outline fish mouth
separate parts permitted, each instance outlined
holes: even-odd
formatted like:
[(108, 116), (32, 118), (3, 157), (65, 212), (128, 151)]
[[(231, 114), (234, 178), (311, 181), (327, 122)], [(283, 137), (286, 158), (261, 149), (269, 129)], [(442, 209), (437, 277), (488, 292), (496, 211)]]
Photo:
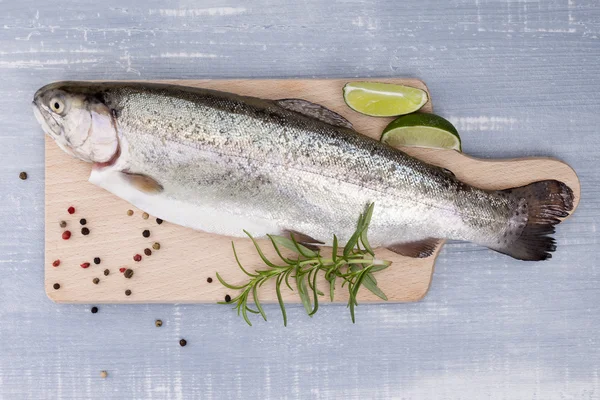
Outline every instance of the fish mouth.
[(55, 142), (63, 151), (72, 156), (77, 157), (71, 148), (61, 140), (62, 130), (60, 125), (53, 116), (51, 111), (47, 109), (44, 105), (38, 102), (37, 97), (32, 102), (32, 107), (35, 118), (41, 126), (46, 135), (53, 139)]
[(57, 121), (55, 120), (50, 111), (46, 109), (46, 107), (34, 100), (32, 103), (33, 112), (36, 119), (46, 134), (56, 139), (57, 136), (60, 136), (61, 128)]

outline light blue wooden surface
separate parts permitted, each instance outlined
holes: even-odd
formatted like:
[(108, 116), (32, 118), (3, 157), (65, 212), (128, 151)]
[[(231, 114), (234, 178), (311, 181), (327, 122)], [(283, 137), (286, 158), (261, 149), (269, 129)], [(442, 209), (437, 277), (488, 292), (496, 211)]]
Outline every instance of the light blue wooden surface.
[[(426, 399), (591, 399), (600, 397), (600, 270), (598, 263), (600, 208), (600, 75), (600, 8), (596, 0), (513, 1), (509, 0), (299, 1), (90, 1), (0, 1), (0, 399), (134, 398), (145, 399), (389, 398)], [(361, 306), (354, 326), (344, 306), (324, 306), (312, 320), (297, 306), (289, 310), (289, 327), (283, 328), (275, 305), (266, 307), (271, 320), (248, 327), (226, 307), (215, 305), (103, 305), (95, 316), (83, 305), (55, 305), (45, 297), (43, 286), (43, 136), (29, 108), (33, 92), (49, 81), (67, 79), (223, 78), (240, 77), (368, 77), (373, 76), (415, 76), (429, 85), (437, 112), (453, 121), (462, 134), (466, 153), (487, 157), (547, 155), (561, 158), (573, 166), (581, 178), (583, 199), (575, 216), (557, 229), (558, 251), (549, 263), (522, 263), (465, 242), (448, 244), (440, 254), (430, 294), (419, 304)], [(17, 178), (21, 169), (30, 173), (27, 182)], [(161, 329), (153, 327), (156, 317), (166, 322)], [(179, 348), (179, 337), (188, 339), (188, 347)], [(108, 379), (100, 379), (100, 370), (110, 371)]]

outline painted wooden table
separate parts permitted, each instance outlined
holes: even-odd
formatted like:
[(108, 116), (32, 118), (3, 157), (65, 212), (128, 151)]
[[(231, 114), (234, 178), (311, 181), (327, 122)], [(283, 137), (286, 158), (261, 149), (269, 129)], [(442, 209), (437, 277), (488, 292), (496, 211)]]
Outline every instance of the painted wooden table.
[[(5, 0), (0, 2), (0, 343), (0, 399), (137, 398), (144, 399), (393, 398), (416, 399), (503, 398), (509, 399), (598, 398), (600, 394), (600, 269), (598, 265), (600, 210), (600, 112), (600, 8), (595, 0), (514, 1), (510, 0), (402, 1), (277, 1), (247, 2), (238, 0), (191, 2), (77, 1), (41, 2)], [(558, 228), (559, 250), (549, 263), (522, 263), (468, 243), (448, 243), (440, 254), (429, 295), (420, 303), (359, 306), (356, 325), (352, 324), (345, 306), (323, 306), (311, 320), (300, 306), (288, 307), (289, 325), (283, 328), (276, 305), (265, 307), (270, 321), (248, 327), (226, 307), (215, 305), (101, 305), (95, 315), (87, 305), (56, 305), (45, 296), (43, 285), (43, 137), (29, 107), (33, 91), (49, 81), (64, 79), (150, 79), (260, 77), (415, 76), (427, 82), (438, 113), (452, 120), (463, 136), (465, 153), (481, 157), (551, 156), (563, 159), (579, 172), (583, 197), (576, 214)], [(19, 171), (28, 171), (29, 180), (19, 180)], [(163, 320), (163, 327), (154, 327), (155, 318)], [(181, 337), (189, 344), (179, 347)]]

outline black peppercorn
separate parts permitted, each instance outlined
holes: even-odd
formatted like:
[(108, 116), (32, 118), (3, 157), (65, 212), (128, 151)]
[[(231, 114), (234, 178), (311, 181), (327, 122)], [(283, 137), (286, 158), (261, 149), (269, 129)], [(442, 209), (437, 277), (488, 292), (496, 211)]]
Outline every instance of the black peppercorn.
[(26, 180), (28, 178), (28, 174), (25, 172), (20, 172), (19, 177), (22, 180)]
[(213, 279), (210, 277), (208, 277), (207, 280), (208, 283), (212, 283)]
[(133, 276), (134, 272), (132, 269), (127, 269), (124, 273), (125, 278), (129, 279), (130, 278)]
[(79, 220), (80, 224), (81, 225), (86, 225), (87, 221), (85, 218), (83, 218)]
[(98, 312), (98, 308), (94, 306), (94, 307), (91, 308), (91, 312), (95, 314), (96, 313)]
[(185, 339), (181, 339), (179, 342), (180, 346), (182, 347), (186, 346), (187, 342)]
[(148, 230), (144, 230), (142, 233), (143, 237), (148, 238), (150, 235), (150, 231)]
[(227, 294), (225, 297), (225, 302), (229, 303), (231, 300), (231, 296)]
[(105, 269), (104, 271), (104, 275), (107, 276), (110, 274), (110, 270), (109, 269)]
[(128, 296), (130, 296), (132, 292), (130, 292), (132, 291), (128, 289), (125, 291), (125, 295)]
[(90, 232), (90, 230), (86, 227), (85, 227), (81, 229), (81, 233), (84, 235), (88, 235)]
[(163, 220), (159, 218), (156, 218), (156, 223), (160, 225), (161, 224), (163, 223)]
[(93, 283), (96, 284), (98, 284), (100, 280), (99, 281), (99, 277), (98, 279), (97, 277), (93, 279)]
[(99, 257), (95, 257), (93, 261), (94, 261), (95, 264), (99, 264), (101, 263), (101, 259)]
[(53, 283), (53, 288), (56, 290), (60, 289), (60, 284), (56, 283), (54, 285)]
[(145, 248), (147, 249), (144, 249), (144, 253), (146, 256), (150, 256), (152, 253), (152, 252), (149, 248)]

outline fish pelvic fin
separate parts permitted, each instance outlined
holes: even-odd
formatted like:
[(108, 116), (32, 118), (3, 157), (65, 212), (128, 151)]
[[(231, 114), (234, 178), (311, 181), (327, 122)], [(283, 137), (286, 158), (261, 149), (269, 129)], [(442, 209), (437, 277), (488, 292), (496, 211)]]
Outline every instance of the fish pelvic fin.
[(441, 243), (442, 239), (431, 238), (427, 238), (422, 240), (410, 242), (398, 243), (387, 246), (386, 248), (391, 251), (400, 255), (413, 258), (424, 258), (429, 257), (435, 253), (436, 249)]
[(555, 239), (551, 236), (555, 231), (555, 225), (561, 222), (563, 218), (568, 216), (573, 207), (573, 191), (562, 182), (554, 180), (544, 180), (521, 187), (500, 191), (514, 197), (517, 205), (514, 211), (508, 226), (497, 246), (490, 246), (490, 248), (520, 260), (535, 261), (550, 259), (551, 253), (557, 249)]
[(125, 171), (120, 171), (124, 179), (129, 182), (132, 186), (141, 191), (148, 194), (155, 194), (159, 193), (163, 191), (163, 187), (153, 178), (149, 176), (141, 174), (130, 173)]

